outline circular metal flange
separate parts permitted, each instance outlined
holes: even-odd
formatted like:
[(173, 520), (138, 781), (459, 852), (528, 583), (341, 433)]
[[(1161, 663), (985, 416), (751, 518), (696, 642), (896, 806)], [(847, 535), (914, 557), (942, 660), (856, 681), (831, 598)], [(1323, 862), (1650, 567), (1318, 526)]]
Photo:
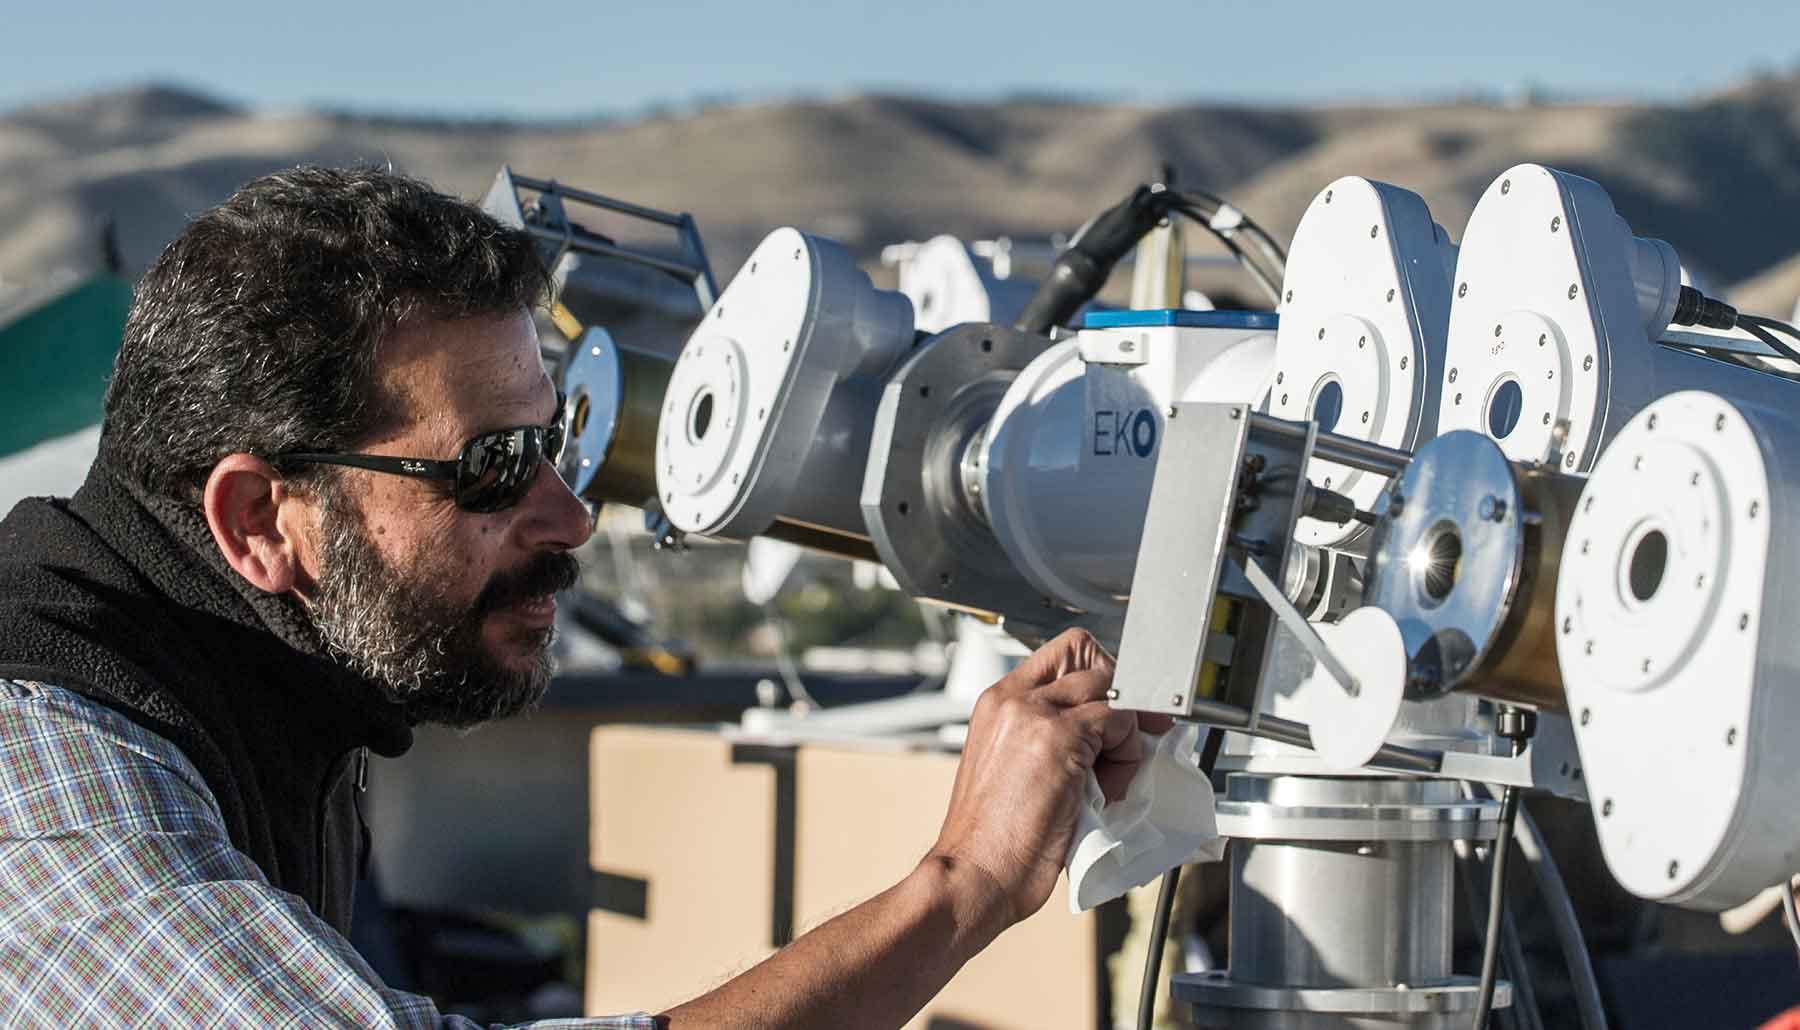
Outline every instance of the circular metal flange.
[(1525, 520), (1519, 482), (1510, 463), (1494, 441), (1474, 432), (1458, 431), (1438, 437), (1424, 445), (1389, 492), (1389, 502), (1373, 536), (1365, 603), (1387, 610), (1399, 626), (1408, 654), (1407, 695), (1414, 698), (1438, 696), (1464, 681), (1496, 644), (1515, 598), (1525, 557)]
[(618, 349), (605, 329), (588, 329), (570, 349), (569, 359), (564, 369), (565, 420), (566, 442), (559, 470), (571, 490), (579, 496), (585, 496), (595, 476), (604, 465), (615, 439), (624, 392), (624, 384)]
[[(1330, 1014), (1339, 1017), (1472, 1013), (1479, 999), (1478, 979), (1462, 975), (1422, 984), (1356, 987), (1283, 987), (1234, 981), (1228, 971), (1212, 971), (1172, 976), (1172, 996), (1199, 1009)], [(1511, 985), (1503, 981), (1496, 985), (1492, 1002), (1494, 1009), (1511, 1006)]]
[(863, 484), (861, 507), (870, 535), (884, 563), (906, 592), (913, 596), (972, 611), (1043, 618), (1046, 600), (1013, 566), (981, 515), (979, 501), (967, 492), (981, 477), (966, 474), (965, 457), (983, 434), (1013, 377), (1049, 344), (1044, 337), (997, 325), (976, 323), (957, 326), (918, 344), (918, 352), (897, 370), (883, 390), (870, 448), (869, 473)]
[[(690, 499), (712, 494), (713, 487), (729, 472), (738, 475), (728, 460), (744, 430), (748, 367), (737, 341), (720, 335), (709, 339), (692, 341), (675, 368), (665, 397), (659, 453), (666, 467), (660, 472), (666, 504), (673, 504), (678, 496), (695, 505), (692, 521), (698, 525), (719, 517), (714, 510)], [(671, 492), (679, 486), (681, 494)]]
[(1394, 778), (1341, 778), (1233, 774), (1228, 776), (1225, 794), (1215, 804), (1219, 832), (1226, 837), (1274, 841), (1410, 842), (1494, 839), (1498, 817), (1498, 805), (1490, 801), (1463, 798), (1456, 782)]
[[(1268, 411), (1284, 419), (1317, 422), (1320, 431), (1386, 444), (1391, 440), (1405, 442), (1413, 435), (1406, 420), (1413, 416), (1412, 385), (1418, 362), (1410, 340), (1401, 340), (1399, 348), (1391, 348), (1376, 326), (1357, 316), (1339, 313), (1328, 316), (1303, 346), (1290, 345), (1277, 351), (1280, 382), (1271, 388)], [(1385, 482), (1384, 477), (1317, 458), (1307, 469), (1309, 481), (1351, 497), (1362, 508), (1368, 508)], [(1308, 518), (1300, 521), (1294, 539), (1313, 546), (1335, 546), (1362, 534), (1362, 526), (1355, 522), (1339, 525)], [(1283, 343), (1304, 334), (1296, 330), (1283, 337)], [(1389, 426), (1390, 417), (1402, 423), (1397, 427)]]

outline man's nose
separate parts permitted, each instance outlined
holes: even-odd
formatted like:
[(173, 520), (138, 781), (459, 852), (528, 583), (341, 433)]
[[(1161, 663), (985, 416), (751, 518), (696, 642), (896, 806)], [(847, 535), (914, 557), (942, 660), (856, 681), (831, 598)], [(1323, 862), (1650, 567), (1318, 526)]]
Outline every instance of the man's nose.
[(593, 532), (595, 520), (589, 506), (575, 495), (550, 463), (545, 462), (540, 467), (531, 486), (520, 503), (522, 519), (520, 528), (524, 544), (531, 549), (572, 550), (586, 541)]

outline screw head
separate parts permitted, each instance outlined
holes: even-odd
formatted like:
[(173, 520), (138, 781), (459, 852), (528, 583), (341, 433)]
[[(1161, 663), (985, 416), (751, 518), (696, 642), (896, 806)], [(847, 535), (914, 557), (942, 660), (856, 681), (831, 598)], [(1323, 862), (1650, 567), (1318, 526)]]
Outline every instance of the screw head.
[(1183, 705), (1185, 701), (1184, 695), (1178, 693), (1171, 696), (1170, 704), (1178, 707)]
[(1388, 302), (1391, 302), (1395, 299), (1396, 293), (1395, 289), (1390, 288), (1387, 292), (1386, 298)]
[(1405, 370), (1408, 365), (1408, 357), (1404, 355), (1400, 357), (1399, 364), (1400, 369)]
[(1285, 378), (1285, 372), (1278, 372), (1275, 380), (1278, 385), (1283, 383)]
[(1504, 195), (1510, 193), (1510, 188), (1511, 186), (1510, 179), (1505, 179), (1501, 185), (1501, 193)]
[(1289, 400), (1289, 394), (1283, 393), (1280, 399), (1280, 403), (1285, 406)]
[(1583, 358), (1583, 370), (1588, 371), (1592, 369), (1594, 358), (1590, 355)]
[(1323, 340), (1326, 334), (1326, 330), (1322, 327), (1317, 331), (1317, 337), (1319, 340)]
[(1566, 615), (1562, 622), (1562, 632), (1566, 635), (1572, 631), (1572, 618), (1567, 616)]
[(1448, 381), (1452, 383), (1456, 382), (1458, 377), (1458, 369), (1452, 368), (1448, 374)]
[(1116, 688), (1109, 688), (1106, 693), (1106, 698), (1109, 700), (1117, 700), (1120, 696), (1120, 691)]
[(1591, 710), (1584, 707), (1579, 714), (1579, 723), (1584, 726), (1589, 724), (1591, 717)]
[(1658, 418), (1653, 412), (1647, 419), (1647, 428), (1651, 430), (1655, 429), (1658, 423)]
[(1559, 231), (1561, 224), (1561, 220), (1560, 216), (1557, 216), (1552, 219), (1550, 226), (1551, 232), (1554, 233)]
[(1733, 727), (1728, 729), (1725, 740), (1726, 746), (1730, 747), (1735, 745), (1737, 738), (1737, 729)]
[(1575, 452), (1570, 452), (1566, 455), (1565, 462), (1566, 467), (1572, 468), (1576, 463), (1577, 457)]
[(1547, 334), (1541, 334), (1538, 338), (1538, 346), (1542, 347), (1547, 344)]
[(1571, 300), (1575, 299), (1578, 294), (1578, 284), (1571, 284), (1568, 290), (1567, 296)]
[(1604, 799), (1602, 806), (1601, 813), (1603, 817), (1610, 817), (1614, 808), (1614, 802), (1610, 799)]
[(1545, 412), (1542, 417), (1542, 424), (1546, 425), (1550, 424), (1550, 416), (1548, 412)]
[(1502, 334), (1503, 328), (1501, 324), (1496, 324), (1494, 328), (1493, 335), (1499, 338)]
[(1361, 414), (1361, 420), (1364, 424), (1368, 423), (1370, 416), (1370, 412), (1364, 410)]
[(1738, 627), (1740, 631), (1747, 629), (1750, 622), (1750, 614), (1746, 612), (1740, 614), (1738, 621)]
[(1370, 238), (1372, 239), (1377, 237), (1379, 229), (1379, 225), (1372, 225), (1369, 232)]
[(1679, 869), (1679, 865), (1677, 861), (1671, 860), (1668, 865), (1667, 870), (1667, 875), (1670, 880), (1677, 878)]
[(1457, 295), (1459, 298), (1467, 296), (1468, 286), (1466, 282), (1459, 284)]
[(1756, 518), (1760, 510), (1760, 502), (1753, 500), (1749, 505), (1748, 510), (1748, 514), (1750, 518)]
[(1365, 347), (1367, 340), (1367, 336), (1361, 336), (1358, 340), (1358, 348), (1361, 349)]
[(1285, 292), (1285, 300), (1289, 302), (1293, 301), (1293, 291), (1290, 289)]

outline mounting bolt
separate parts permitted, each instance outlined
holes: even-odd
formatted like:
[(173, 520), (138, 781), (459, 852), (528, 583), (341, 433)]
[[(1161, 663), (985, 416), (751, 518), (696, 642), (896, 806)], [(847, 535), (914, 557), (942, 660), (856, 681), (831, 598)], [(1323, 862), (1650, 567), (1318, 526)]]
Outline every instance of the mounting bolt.
[(1552, 233), (1558, 232), (1560, 228), (1561, 222), (1560, 216), (1555, 216), (1552, 220), (1550, 227)]
[(1169, 405), (1164, 411), (1165, 418), (1170, 419), (1176, 418), (1178, 413), (1177, 408), (1173, 405)]
[(1511, 185), (1510, 179), (1505, 179), (1501, 185), (1501, 193), (1504, 195), (1509, 193)]
[(1571, 284), (1567, 295), (1570, 300), (1574, 300), (1578, 294), (1578, 284)]
[(1177, 707), (1182, 707), (1185, 703), (1185, 699), (1183, 694), (1175, 694), (1171, 696), (1170, 704)]
[(1466, 281), (1459, 284), (1457, 294), (1458, 298), (1465, 297), (1468, 291), (1468, 286)]
[(1590, 709), (1584, 707), (1579, 714), (1579, 724), (1585, 726), (1590, 722), (1591, 714)]
[(1603, 817), (1610, 817), (1613, 811), (1614, 805), (1612, 799), (1605, 799), (1602, 804), (1601, 813)]
[(1452, 368), (1448, 374), (1448, 381), (1452, 383), (1456, 382), (1458, 377), (1458, 369)]
[(1120, 691), (1116, 688), (1109, 688), (1106, 693), (1106, 698), (1109, 700), (1117, 700), (1120, 696)]

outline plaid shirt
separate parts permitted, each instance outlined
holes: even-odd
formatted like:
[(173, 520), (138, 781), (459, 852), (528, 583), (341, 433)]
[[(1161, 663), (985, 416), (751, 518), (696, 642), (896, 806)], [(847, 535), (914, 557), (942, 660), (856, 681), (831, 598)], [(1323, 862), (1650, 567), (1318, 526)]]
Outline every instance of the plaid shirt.
[[(258, 866), (231, 845), (214, 798), (186, 757), (166, 740), (59, 686), (0, 679), (0, 1026), (219, 1026), (474, 1027), (463, 1017), (440, 1014), (430, 999), (386, 988), (348, 942), (296, 897), (271, 887)], [(641, 1014), (589, 1020), (558, 1020), (529, 1024), (536, 1027), (654, 1030), (653, 1018)]]

